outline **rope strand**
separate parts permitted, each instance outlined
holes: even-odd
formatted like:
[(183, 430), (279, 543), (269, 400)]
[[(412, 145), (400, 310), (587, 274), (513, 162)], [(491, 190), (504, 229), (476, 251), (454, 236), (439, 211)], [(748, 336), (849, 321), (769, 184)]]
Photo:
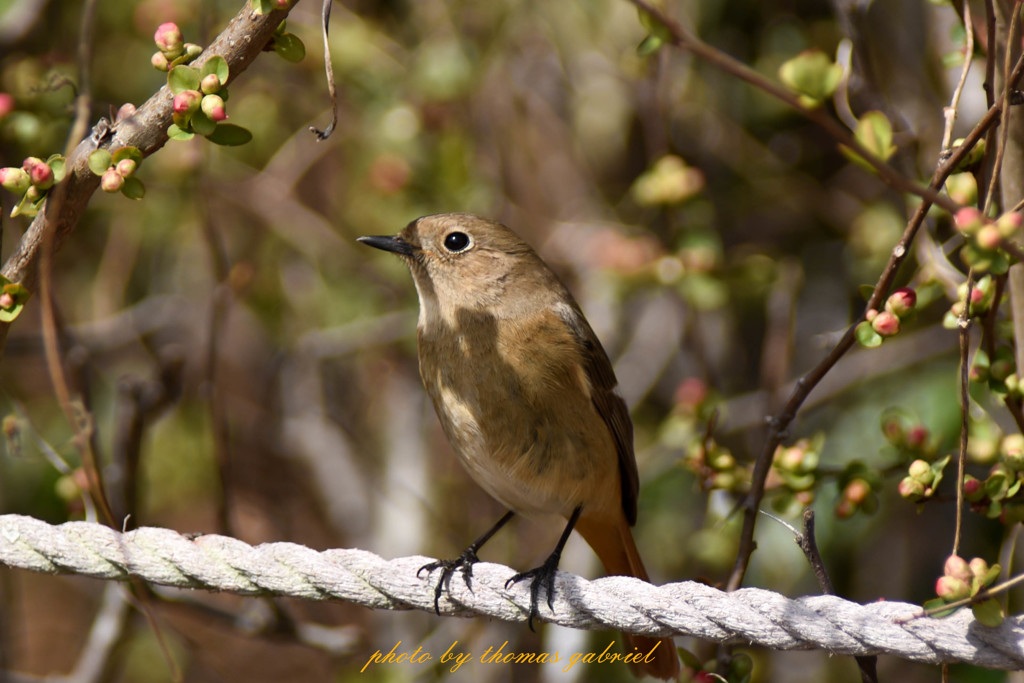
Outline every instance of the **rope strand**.
[[(844, 655), (887, 655), (930, 664), (961, 662), (1001, 670), (1024, 669), (1024, 619), (1010, 616), (996, 629), (980, 625), (966, 608), (944, 619), (912, 618), (921, 614), (920, 606), (896, 602), (854, 603), (831, 595), (792, 599), (763, 589), (747, 588), (728, 593), (692, 581), (655, 586), (631, 577), (606, 577), (591, 581), (559, 571), (553, 614), (542, 605), (540, 619), (570, 628), (618, 630), (647, 635), (679, 635), (786, 650), (817, 649)], [(143, 528), (123, 533), (89, 522), (70, 522), (55, 526), (24, 515), (0, 515), (0, 564), (32, 571), (119, 580), (133, 576), (160, 585), (258, 595), (286, 596), (315, 600), (344, 600), (375, 609), (415, 609), (433, 612), (435, 576), (416, 578), (417, 569), (431, 560), (420, 555), (389, 560), (360, 549), (315, 550), (291, 543), (270, 543), (254, 546), (229, 537), (206, 535), (190, 538), (168, 529)], [(474, 566), (472, 590), (456, 579), (438, 604), (443, 616), (484, 616), (514, 622), (526, 621), (530, 609), (529, 585), (503, 586), (516, 570), (484, 561)]]

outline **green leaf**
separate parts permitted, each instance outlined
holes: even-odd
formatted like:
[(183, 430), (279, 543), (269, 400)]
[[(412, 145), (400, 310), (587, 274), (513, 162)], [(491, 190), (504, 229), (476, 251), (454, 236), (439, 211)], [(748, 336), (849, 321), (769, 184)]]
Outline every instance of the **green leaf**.
[(262, 15), (270, 13), (274, 8), (270, 1), (271, 0), (251, 0), (251, 5), (255, 14)]
[(110, 152), (105, 149), (96, 149), (88, 156), (88, 165), (91, 172), (98, 176), (102, 176), (111, 165), (112, 159)]
[(141, 164), (144, 158), (144, 156), (139, 148), (132, 146), (126, 146), (118, 149), (113, 152), (112, 159), (113, 165), (125, 159), (130, 159), (136, 162), (137, 165)]
[(860, 118), (855, 134), (856, 139), (869, 151), (882, 160), (888, 160), (896, 150), (892, 143), (893, 134), (891, 125), (886, 116), (881, 111), (869, 111)]
[(222, 56), (214, 55), (203, 64), (200, 79), (211, 74), (216, 74), (221, 84), (227, 83), (229, 75), (229, 67), (226, 61)]
[(990, 567), (988, 572), (980, 579), (981, 586), (986, 587), (992, 584), (998, 577), (1001, 571), (1001, 564), (995, 564)]
[(65, 177), (66, 171), (66, 159), (62, 155), (54, 154), (49, 157), (46, 162), (50, 167), (54, 175), (54, 182), (56, 183), (61, 181)]
[(863, 321), (855, 328), (855, 333), (858, 343), (867, 348), (875, 348), (881, 345), (883, 341), (883, 337), (876, 332), (868, 321)]
[(304, 58), (306, 51), (303, 42), (296, 35), (289, 33), (284, 33), (274, 38), (273, 46), (274, 52), (287, 61), (295, 63), (300, 61)]
[(192, 115), (191, 122), (191, 126), (194, 132), (199, 135), (208, 136), (213, 133), (217, 126), (216, 122), (212, 121), (202, 110), (198, 110)]
[(174, 96), (186, 90), (199, 90), (201, 80), (198, 71), (190, 66), (179, 65), (171, 69), (168, 73), (168, 84)]
[(172, 69), (180, 65), (184, 65), (191, 61), (193, 57), (187, 53), (183, 53), (171, 61), (170, 61), (168, 65), (169, 69)]
[[(935, 598), (924, 603), (923, 604), (923, 608), (928, 611), (940, 608), (947, 604), (946, 601), (941, 598)], [(958, 608), (951, 609), (934, 613), (932, 616), (936, 618), (944, 618), (954, 613)]]
[(4, 283), (2, 288), (3, 294), (8, 294), (14, 299), (14, 304), (8, 309), (4, 309), (0, 308), (0, 322), (10, 322), (17, 318), (29, 297), (29, 291), (19, 283), (13, 283), (0, 276), (0, 282)]
[(171, 124), (167, 131), (168, 136), (170, 139), (183, 141), (192, 139), (194, 137), (194, 133), (183, 129), (175, 124)]
[(660, 37), (653, 35), (647, 35), (637, 47), (637, 54), (642, 57), (646, 57), (656, 52), (666, 44)]
[(947, 455), (946, 457), (931, 463), (931, 469), (933, 474), (933, 478), (930, 487), (934, 492), (937, 489), (943, 477), (943, 472), (945, 468), (951, 460), (951, 456)]
[(0, 309), (0, 322), (9, 323), (16, 319), (20, 314), (24, 307), (24, 303), (16, 303), (9, 309)]
[(684, 666), (697, 671), (701, 670), (702, 666), (702, 662), (696, 655), (682, 647), (676, 647), (677, 651)]
[(216, 126), (215, 131), (206, 137), (212, 142), (219, 145), (230, 146), (238, 146), (248, 143), (252, 138), (252, 133), (243, 127), (232, 124), (225, 123), (221, 123)]
[(664, 43), (670, 43), (672, 39), (671, 31), (666, 25), (653, 15), (641, 8), (638, 8), (638, 15), (641, 25), (648, 31), (650, 35), (659, 39)]
[(121, 191), (123, 195), (130, 199), (141, 200), (145, 195), (145, 187), (141, 181), (135, 176), (130, 176), (124, 179), (124, 183), (121, 188)]
[(22, 198), (20, 202), (12, 209), (11, 217), (15, 217), (19, 215), (23, 215), (29, 217), (33, 217), (37, 215), (45, 196), (36, 202), (31, 201), (26, 193)]
[(972, 605), (972, 611), (977, 621), (986, 626), (993, 627), (997, 627), (1002, 623), (1004, 616), (1001, 608), (998, 602), (995, 598), (991, 598), (982, 602)]
[[(887, 160), (895, 153), (896, 148), (892, 143), (893, 134), (891, 125), (883, 113), (876, 111), (871, 111), (864, 114), (858, 122), (854, 135), (856, 140), (875, 157), (883, 161)], [(840, 145), (840, 150), (847, 158), (868, 170), (874, 171), (874, 167), (859, 154), (844, 145)]]
[(841, 65), (834, 64), (826, 54), (820, 50), (807, 50), (788, 60), (780, 66), (778, 73), (780, 80), (792, 90), (801, 96), (801, 101), (806, 107), (817, 107), (826, 99), (833, 95), (842, 79), (843, 70)]

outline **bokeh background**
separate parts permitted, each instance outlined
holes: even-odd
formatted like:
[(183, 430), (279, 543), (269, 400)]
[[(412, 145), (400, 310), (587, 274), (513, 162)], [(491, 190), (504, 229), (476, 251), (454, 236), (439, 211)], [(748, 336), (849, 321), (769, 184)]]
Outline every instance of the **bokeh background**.
[[(727, 579), (735, 556), (739, 517), (729, 516), (745, 470), (764, 440), (764, 418), (777, 410), (795, 378), (820, 361), (864, 305), (859, 286), (875, 282), (914, 204), (847, 159), (821, 130), (773, 98), (678, 50), (637, 53), (646, 32), (625, 0), (562, 1), (352, 0), (334, 3), (330, 39), (340, 98), (338, 130), (324, 143), (307, 131), (330, 121), (319, 26), (320, 3), (302, 0), (290, 15), (287, 29), (304, 40), (308, 57), (294, 65), (266, 52), (231, 88), (229, 115), (256, 136), (246, 147), (219, 148), (204, 141), (172, 142), (141, 165), (144, 201), (98, 193), (56, 261), (54, 286), (67, 372), (87, 417), (117, 511), (133, 510), (129, 524), (229, 534), (251, 543), (285, 540), (317, 548), (358, 547), (386, 556), (452, 557), (504, 512), (461, 471), (420, 385), (415, 354), (416, 292), (400, 261), (355, 243), (360, 234), (391, 234), (423, 214), (464, 210), (499, 219), (528, 239), (572, 289), (611, 356), (635, 421), (641, 492), (637, 541), (654, 581)], [(818, 542), (839, 594), (854, 600), (927, 600), (952, 544), (954, 506), (949, 481), (939, 501), (916, 507), (896, 494), (909, 457), (881, 433), (883, 415), (923, 429), (935, 458), (953, 452), (958, 435), (956, 334), (940, 326), (962, 272), (937, 249), (950, 221), (936, 213), (898, 280), (919, 287), (920, 313), (882, 348), (850, 352), (809, 399), (785, 444), (808, 438), (820, 463), (802, 497), (818, 512)], [(344, 604), (161, 592), (150, 603), (167, 648), (187, 681), (630, 680), (626, 667), (467, 666), (456, 674), (423, 664), (361, 668), (372, 653), (397, 642), (441, 653), (454, 641), (475, 653), (507, 640), (512, 651), (602, 649), (614, 636), (403, 612), (374, 612)], [(782, 62), (810, 47), (854, 63), (853, 75), (827, 110), (846, 122), (871, 108), (885, 112), (896, 129), (894, 166), (913, 179), (929, 177), (937, 159), (945, 107), (960, 69), (963, 28), (946, 2), (669, 1), (666, 8), (705, 40), (773, 79)], [(0, 466), (0, 509), (58, 522), (82, 517), (77, 450), (45, 367), (37, 301), (13, 324), (0, 368), (0, 410), (11, 418)], [(78, 76), (75, 52), (83, 2), (0, 0), (0, 91), (12, 95), (15, 108), (0, 119), (0, 166), (63, 150)], [(122, 595), (99, 582), (0, 569), (0, 680), (68, 673), (80, 660), (96, 615)], [(99, 2), (93, 71), (95, 115), (149, 98), (165, 80), (149, 63), (156, 25), (176, 20), (190, 41), (206, 44), (243, 3), (223, 0), (120, 0)], [(134, 609), (125, 615), (93, 681), (165, 681), (172, 676), (152, 625)], [(793, 596), (819, 592), (789, 529), (763, 516), (748, 583)], [(859, 681), (854, 661), (817, 652), (775, 653), (753, 649), (755, 681)], [(526, 570), (548, 555), (562, 522), (518, 520), (486, 547), (483, 558)], [(836, 515), (842, 471), (856, 460), (878, 475), (866, 508)], [(963, 554), (996, 561), (1010, 529), (976, 515), (968, 517)], [(716, 408), (715, 446), (738, 463), (716, 479), (693, 460)], [(969, 130), (985, 107), (979, 62), (965, 88), (958, 133)], [(886, 658), (879, 662), (881, 680), (939, 681), (939, 670)], [(572, 539), (561, 568), (595, 578), (601, 569), (584, 542)], [(776, 481), (764, 506), (796, 524), (801, 502)], [(12, 196), (4, 192), (3, 253), (9, 254), (28, 221), (8, 218)], [(1013, 424), (992, 404), (977, 416), (993, 435)], [(955, 681), (1011, 681), (1005, 674), (960, 667)], [(679, 639), (703, 661), (715, 657), (713, 645)], [(140, 449), (132, 448), (131, 426), (141, 427)]]

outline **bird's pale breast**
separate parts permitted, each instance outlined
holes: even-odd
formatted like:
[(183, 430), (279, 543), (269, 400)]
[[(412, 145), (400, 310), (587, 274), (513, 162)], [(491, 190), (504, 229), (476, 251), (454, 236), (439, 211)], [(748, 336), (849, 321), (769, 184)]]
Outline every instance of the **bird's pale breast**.
[(569, 513), (586, 499), (589, 508), (598, 505), (618, 506), (619, 480), (608, 472), (617, 472), (617, 457), (611, 433), (591, 401), (591, 389), (581, 360), (579, 344), (560, 317), (548, 310), (526, 317), (502, 319), (489, 314), (463, 310), (450, 322), (421, 327), (419, 340), (421, 376), (448, 437), (472, 477), (495, 498), (519, 514)]

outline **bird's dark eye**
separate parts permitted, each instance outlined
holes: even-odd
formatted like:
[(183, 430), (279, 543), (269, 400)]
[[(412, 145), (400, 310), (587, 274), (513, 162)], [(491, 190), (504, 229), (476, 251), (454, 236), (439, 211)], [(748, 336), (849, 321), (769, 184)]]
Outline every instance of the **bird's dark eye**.
[(457, 253), (463, 251), (469, 246), (470, 242), (469, 236), (462, 232), (451, 232), (444, 239), (444, 245), (447, 250), (453, 253)]

